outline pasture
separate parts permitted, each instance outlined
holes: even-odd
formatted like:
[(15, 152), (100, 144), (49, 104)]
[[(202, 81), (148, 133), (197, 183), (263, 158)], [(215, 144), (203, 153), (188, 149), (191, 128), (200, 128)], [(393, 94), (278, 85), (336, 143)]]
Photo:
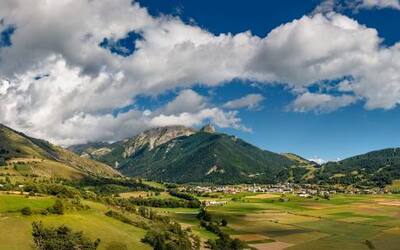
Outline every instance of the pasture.
[[(124, 246), (128, 249), (151, 249), (148, 245), (142, 244), (141, 240), (147, 231), (124, 223), (104, 215), (108, 208), (99, 203), (84, 201), (85, 204), (90, 206), (91, 209), (83, 211), (68, 211), (63, 215), (42, 215), (36, 212), (51, 206), (54, 202), (53, 198), (49, 197), (31, 197), (27, 198), (21, 195), (14, 195), (0, 194), (0, 249), (5, 250), (19, 250), (32, 249), (31, 224), (34, 221), (41, 221), (46, 225), (57, 226), (62, 225), (66, 225), (77, 231), (83, 231), (89, 238), (94, 239), (100, 238), (101, 241), (98, 249), (109, 250), (117, 250)], [(19, 212), (22, 207), (30, 207), (35, 213), (30, 216), (24, 216)]]
[(302, 198), (295, 196), (288, 196), (289, 201), (283, 202), (273, 197), (257, 195), (243, 198), (239, 201), (232, 201), (224, 206), (209, 207), (208, 211), (217, 219), (227, 218), (229, 224), (224, 230), (228, 233), (247, 242), (250, 246), (256, 249), (291, 249), (295, 250), (316, 249), (398, 249), (400, 241), (400, 195), (384, 195), (380, 196), (364, 195), (337, 195), (329, 200), (309, 198)]
[[(320, 198), (303, 198), (292, 195), (287, 195), (288, 201), (282, 201), (279, 195), (245, 193), (234, 195), (225, 195), (220, 193), (217, 200), (224, 200), (228, 201), (227, 205), (206, 207), (215, 221), (228, 220), (228, 225), (220, 228), (233, 237), (245, 241), (251, 249), (287, 249), (291, 250), (326, 249), (356, 250), (360, 249), (397, 249), (400, 244), (400, 195), (335, 195), (328, 200)], [(101, 239), (99, 249), (120, 249), (122, 245), (130, 249), (148, 249), (151, 248), (140, 241), (147, 231), (103, 215), (110, 208), (98, 202), (82, 201), (91, 209), (80, 211), (69, 210), (63, 215), (40, 215), (40, 211), (54, 204), (54, 197), (27, 197), (23, 195), (1, 193), (0, 198), (0, 249), (31, 249), (31, 222), (40, 220), (46, 225), (58, 226), (64, 224), (75, 230), (82, 231), (93, 240), (97, 238)], [(152, 208), (163, 215), (169, 216), (180, 223), (183, 227), (192, 229), (204, 242), (208, 239), (214, 239), (218, 237), (201, 227), (196, 216), (200, 209), (192, 208)], [(131, 192), (120, 195), (128, 197), (136, 197), (140, 196), (144, 198), (154, 196), (144, 192)], [(20, 210), (24, 207), (30, 207), (34, 214), (30, 216), (22, 216)], [(169, 198), (169, 194), (161, 191), (160, 198)]]

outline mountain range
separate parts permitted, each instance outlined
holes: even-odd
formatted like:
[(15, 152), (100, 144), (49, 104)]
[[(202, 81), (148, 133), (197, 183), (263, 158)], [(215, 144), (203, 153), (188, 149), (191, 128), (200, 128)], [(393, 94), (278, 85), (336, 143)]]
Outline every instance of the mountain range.
[(100, 161), (116, 168), (124, 175), (141, 177), (160, 181), (179, 182), (242, 183), (265, 182), (269, 183), (290, 181), (300, 183), (316, 183), (374, 185), (385, 185), (396, 179), (400, 179), (400, 149), (393, 148), (376, 151), (356, 156), (337, 162), (329, 162), (321, 165), (292, 153), (286, 153), (280, 154), (260, 149), (236, 137), (216, 132), (214, 127), (208, 125), (199, 130), (182, 126), (174, 126), (150, 129), (132, 138), (112, 143), (91, 143), (68, 148), (84, 157)]
[(272, 183), (289, 181), (298, 183), (335, 184), (345, 184), (373, 186), (384, 186), (400, 178), (400, 148), (392, 148), (375, 151), (352, 157), (336, 162), (330, 162), (320, 165), (295, 154), (291, 153), (276, 153), (261, 149), (244, 141), (237, 137), (217, 132), (214, 127), (208, 125), (198, 130), (182, 126), (171, 126), (149, 129), (131, 138), (111, 143), (105, 142), (97, 142), (71, 146), (67, 150), (43, 140), (30, 137), (0, 124), (0, 167), (0, 174), (8, 174), (26, 176), (58, 177), (68, 179), (81, 178), (85, 176), (119, 176), (124, 175), (161, 181), (183, 183), (208, 183), (223, 184), (246, 183)]

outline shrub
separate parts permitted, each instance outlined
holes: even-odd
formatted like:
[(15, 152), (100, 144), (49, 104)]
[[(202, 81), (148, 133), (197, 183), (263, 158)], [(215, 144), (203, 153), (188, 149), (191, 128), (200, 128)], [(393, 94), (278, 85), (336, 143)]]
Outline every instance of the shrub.
[(21, 209), (21, 214), (27, 216), (32, 214), (32, 211), (30, 207), (25, 207)]
[(221, 226), (225, 226), (223, 227), (227, 226), (228, 223), (226, 219), (222, 219), (221, 222)]
[(49, 228), (44, 227), (41, 222), (32, 222), (32, 232), (33, 240), (35, 245), (38, 250), (69, 250), (73, 249), (86, 250), (96, 250), (101, 240), (99, 239), (92, 241), (84, 236), (82, 232), (74, 232), (69, 228), (65, 226), (61, 226), (57, 228), (47, 227)]
[(55, 204), (51, 207), (47, 209), (49, 213), (63, 215), (64, 213), (64, 206), (61, 200), (56, 200)]

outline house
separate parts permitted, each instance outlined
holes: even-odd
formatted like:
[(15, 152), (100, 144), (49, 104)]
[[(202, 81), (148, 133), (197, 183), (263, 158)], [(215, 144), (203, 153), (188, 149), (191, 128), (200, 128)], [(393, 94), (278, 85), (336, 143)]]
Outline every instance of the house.
[(208, 206), (222, 206), (227, 204), (227, 201), (203, 201), (203, 205), (207, 207)]

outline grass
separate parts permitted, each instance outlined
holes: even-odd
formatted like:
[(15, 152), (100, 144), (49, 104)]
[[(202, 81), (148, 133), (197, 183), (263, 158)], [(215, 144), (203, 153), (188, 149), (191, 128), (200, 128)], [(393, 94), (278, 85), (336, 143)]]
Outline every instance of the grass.
[(378, 249), (397, 249), (400, 233), (400, 218), (398, 214), (400, 207), (382, 205), (383, 201), (399, 200), (400, 195), (383, 195), (379, 196), (361, 195), (338, 195), (329, 200), (322, 199), (318, 200), (289, 196), (289, 202), (280, 202), (275, 198), (270, 198), (267, 194), (265, 199), (260, 196), (251, 198), (247, 197), (237, 202), (229, 202), (226, 206), (210, 207), (208, 209), (216, 219), (226, 218), (229, 223), (225, 231), (234, 235), (256, 234), (265, 236), (277, 242), (282, 242), (295, 244), (286, 249), (367, 249), (366, 240), (370, 241)]
[(35, 210), (45, 209), (53, 204), (54, 200), (48, 197), (40, 198), (27, 198), (17, 195), (0, 195), (0, 249), (4, 250), (13, 249), (23, 250), (26, 249), (32, 249), (31, 230), (31, 223), (34, 221), (43, 221), (44, 224), (53, 226), (66, 225), (75, 230), (82, 231), (91, 239), (101, 238), (99, 249), (117, 249), (112, 247), (121, 244), (126, 245), (128, 249), (150, 249), (150, 246), (143, 244), (140, 240), (147, 233), (143, 230), (103, 215), (109, 209), (101, 204), (93, 202), (84, 202), (92, 208), (86, 211), (69, 211), (62, 215), (51, 215), (45, 216), (38, 214), (30, 216), (22, 216), (18, 211), (23, 207), (28, 206)]
[[(223, 231), (240, 238), (249, 239), (248, 243), (261, 243), (266, 246), (271, 243), (284, 244), (290, 249), (300, 250), (311, 249), (368, 249), (367, 241), (377, 249), (395, 249), (400, 243), (400, 227), (399, 206), (389, 205), (391, 201), (400, 200), (400, 195), (336, 195), (329, 200), (321, 199), (317, 200), (288, 195), (289, 202), (280, 202), (279, 197), (268, 195), (241, 194), (234, 196), (221, 194), (221, 199), (229, 201), (227, 205), (207, 208), (215, 220), (227, 219), (228, 227), (222, 227)], [(124, 244), (130, 249), (143, 249), (150, 248), (139, 241), (145, 234), (144, 230), (120, 222), (103, 214), (110, 208), (102, 204), (94, 202), (83, 201), (92, 208), (87, 211), (80, 211), (68, 212), (62, 216), (44, 216), (36, 214), (27, 218), (20, 215), (19, 210), (26, 206), (38, 211), (49, 206), (55, 201), (51, 198), (45, 197), (26, 198), (20, 195), (0, 195), (0, 249), (30, 249), (30, 238), (31, 222), (39, 219), (47, 225), (55, 226), (65, 224), (76, 230), (81, 230), (92, 239), (101, 238), (100, 249), (108, 249), (108, 247), (117, 246), (117, 242)], [(169, 216), (181, 223), (183, 227), (190, 227), (194, 233), (200, 236), (203, 241), (217, 237), (200, 226), (196, 216), (199, 210), (191, 208), (157, 208), (156, 211), (163, 215)], [(241, 197), (241, 201), (230, 201), (234, 197)]]
[(163, 184), (158, 182), (152, 181), (143, 181), (144, 184), (157, 188), (164, 189), (166, 189), (166, 186)]
[(386, 188), (390, 191), (396, 193), (400, 193), (400, 180), (394, 180), (390, 186), (389, 184)]
[(0, 213), (13, 212), (19, 212), (22, 208), (26, 207), (30, 207), (33, 211), (38, 210), (42, 210), (47, 208), (53, 205), (54, 201), (52, 198), (46, 197), (32, 197), (26, 198), (25, 196), (19, 195), (0, 195)]

